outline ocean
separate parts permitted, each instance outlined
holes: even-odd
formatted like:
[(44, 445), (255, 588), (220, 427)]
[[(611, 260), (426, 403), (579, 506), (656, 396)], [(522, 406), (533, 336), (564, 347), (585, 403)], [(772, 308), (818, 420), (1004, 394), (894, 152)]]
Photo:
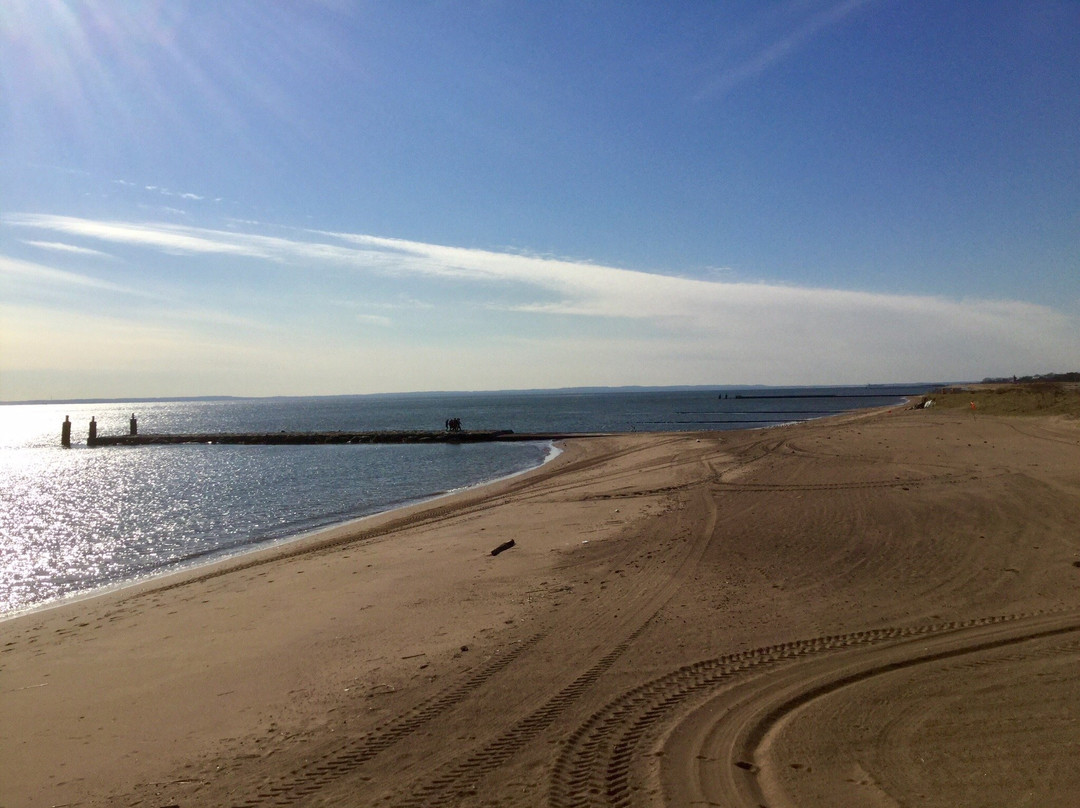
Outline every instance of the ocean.
[[(428, 394), (53, 404), (0, 405), (0, 616), (259, 548), (328, 526), (473, 486), (530, 469), (544, 462), (554, 451), (549, 442), (455, 444), (250, 446), (193, 444), (133, 447), (86, 448), (88, 422), (95, 417), (100, 435), (127, 434), (130, 415), (137, 415), (140, 434), (165, 433), (440, 430), (449, 417), (461, 418), (463, 429), (550, 433), (716, 430), (763, 427), (897, 402), (934, 384), (825, 388), (741, 388)], [(61, 424), (66, 416), (72, 421), (72, 448), (60, 446)]]

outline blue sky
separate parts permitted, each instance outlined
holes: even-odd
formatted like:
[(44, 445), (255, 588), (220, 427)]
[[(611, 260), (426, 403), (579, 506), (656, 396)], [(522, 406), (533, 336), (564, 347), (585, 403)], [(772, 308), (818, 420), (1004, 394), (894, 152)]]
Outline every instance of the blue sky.
[(3, 0), (0, 4), (0, 400), (125, 396), (317, 394), (638, 384), (820, 384), (959, 379), (1080, 369), (1080, 8), (1076, 2), (938, 2), (934, 0), (791, 0), (787, 2), (287, 2)]

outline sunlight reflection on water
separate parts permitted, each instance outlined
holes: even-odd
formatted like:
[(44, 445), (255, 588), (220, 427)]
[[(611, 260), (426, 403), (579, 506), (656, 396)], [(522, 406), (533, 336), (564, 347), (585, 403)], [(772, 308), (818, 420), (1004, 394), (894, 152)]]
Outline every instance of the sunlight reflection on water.
[[(499, 476), (538, 464), (548, 449), (541, 444), (384, 446), (343, 445), (281, 446), (176, 445), (105, 449), (59, 448), (59, 425), (67, 411), (50, 405), (35, 413), (20, 412), (4, 419), (4, 448), (0, 453), (0, 613), (231, 552)], [(126, 430), (129, 411), (108, 412), (98, 404), (104, 434)], [(88, 413), (79, 411), (80, 422), (89, 422)], [(0, 411), (5, 417), (18, 408), (6, 407)]]
[[(100, 435), (125, 434), (133, 411), (139, 416), (139, 433), (249, 432), (412, 429), (439, 430), (449, 416), (461, 416), (467, 429), (512, 429), (518, 432), (585, 432), (718, 429), (761, 426), (884, 403), (882, 388), (836, 389), (843, 397), (822, 397), (823, 389), (782, 391), (772, 388), (768, 397), (721, 396), (711, 390), (438, 394), (388, 396), (0, 406), (0, 613), (191, 563), (523, 470), (541, 462), (549, 448), (543, 443), (386, 446), (274, 446), (186, 445), (88, 449), (85, 445), (90, 418), (95, 416)], [(60, 449), (61, 423), (70, 416), (73, 448)]]

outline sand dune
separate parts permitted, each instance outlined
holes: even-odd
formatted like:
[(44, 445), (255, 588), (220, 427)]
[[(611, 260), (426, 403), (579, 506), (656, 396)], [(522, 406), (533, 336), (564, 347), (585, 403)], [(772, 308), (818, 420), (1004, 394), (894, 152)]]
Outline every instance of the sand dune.
[[(620, 436), (570, 441), (557, 461), (523, 477), (340, 528), (281, 549), (0, 623), (0, 806), (271, 806), (590, 805), (860, 806), (1073, 805), (1080, 790), (1080, 681), (1080, 422), (1058, 418), (1009, 418), (937, 409), (882, 411), (757, 432)], [(516, 546), (493, 557), (489, 551), (511, 538)]]

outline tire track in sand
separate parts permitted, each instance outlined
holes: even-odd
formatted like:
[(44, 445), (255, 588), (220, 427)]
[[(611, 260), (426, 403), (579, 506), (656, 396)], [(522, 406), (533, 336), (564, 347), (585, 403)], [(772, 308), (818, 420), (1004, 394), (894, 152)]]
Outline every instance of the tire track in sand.
[[(314, 757), (259, 785), (250, 797), (232, 804), (237, 808), (257, 808), (261, 806), (288, 806), (298, 804), (336, 781), (360, 772), (371, 760), (440, 716), (454, 709), (544, 638), (542, 631), (515, 645), (504, 653), (493, 657), (463, 680), (362, 736), (342, 741), (329, 748), (324, 747), (316, 751)], [(416, 514), (396, 519), (378, 529), (364, 531), (361, 535), (277, 555), (271, 561), (286, 557), (325, 552), (343, 545), (384, 536), (409, 527), (468, 514), (477, 507), (477, 502), (470, 498), (448, 506), (425, 509)], [(569, 465), (570, 470), (584, 472), (636, 450), (632, 448), (581, 459)], [(501, 496), (506, 497), (544, 486), (550, 474), (537, 474), (511, 483)], [(264, 561), (260, 559), (231, 569), (259, 566)], [(221, 573), (214, 571), (194, 580), (205, 580)], [(172, 586), (184, 586), (193, 581), (185, 580)]]
[[(298, 805), (336, 781), (362, 773), (372, 759), (443, 714), (455, 710), (466, 699), (543, 640), (544, 633), (539, 633), (492, 659), (459, 684), (455, 685), (359, 738), (346, 740), (315, 752), (313, 758), (272, 779), (259, 784), (252, 795), (233, 804), (235, 808)], [(536, 710), (476, 750), (449, 761), (428, 779), (417, 784), (399, 805), (410, 806), (436, 804), (439, 797), (472, 782), (503, 763), (553, 723), (621, 657), (675, 591), (670, 584), (646, 598), (644, 604), (629, 621), (632, 630), (593, 665)], [(449, 508), (430, 509), (383, 527), (378, 533), (470, 512), (474, 503), (467, 500)], [(697, 563), (711, 537), (716, 520), (716, 510), (679, 561), (681, 565)], [(513, 493), (526, 500), (546, 488), (543, 478), (531, 477), (512, 486)], [(584, 458), (571, 465), (577, 471), (589, 471), (612, 459), (611, 452), (595, 458)], [(614, 454), (620, 456), (634, 453), (633, 447)], [(325, 549), (298, 550), (297, 554)]]
[[(557, 720), (573, 704), (625, 653), (677, 590), (679, 577), (676, 573), (651, 595), (647, 595), (623, 624), (622, 641), (608, 645), (607, 653), (538, 708), (480, 747), (451, 760), (415, 785), (405, 797), (392, 803), (406, 807), (432, 805), (457, 792), (468, 792), (482, 776), (503, 764)], [(453, 709), (542, 640), (544, 635), (538, 634), (491, 661), (459, 685), (449, 689), (362, 737), (319, 751), (315, 758), (260, 786), (253, 796), (235, 804), (236, 808), (259, 808), (266, 805), (287, 806), (299, 804), (335, 781), (359, 773), (369, 761), (438, 716)], [(710, 496), (702, 500), (709, 517), (693, 530), (693, 539), (682, 550), (677, 566), (684, 570), (697, 564), (711, 540), (719, 512)], [(402, 522), (412, 523), (468, 513), (473, 503), (466, 502), (454, 507), (426, 511)], [(545, 494), (543, 480), (531, 479), (514, 486), (514, 492), (524, 499)], [(598, 458), (587, 458), (574, 464), (576, 471), (592, 470), (612, 458), (610, 452)], [(401, 527), (400, 521), (383, 529), (395, 530)], [(615, 454), (633, 454), (633, 448)], [(768, 445), (762, 455), (776, 448)]]
[(463, 681), (418, 704), (414, 708), (359, 738), (343, 742), (324, 752), (320, 757), (262, 785), (252, 797), (235, 804), (237, 808), (253, 808), (265, 805), (285, 806), (292, 805), (343, 776), (351, 773), (386, 749), (459, 703), (542, 639), (543, 634), (536, 634), (501, 654), (493, 657)]
[(755, 752), (771, 728), (788, 713), (811, 700), (858, 681), (898, 669), (1037, 638), (1080, 631), (1080, 619), (1075, 613), (997, 616), (966, 621), (880, 629), (820, 637), (752, 649), (685, 666), (627, 692), (590, 717), (566, 741), (551, 773), (548, 804), (553, 808), (583, 808), (587, 806), (628, 806), (642, 802), (642, 790), (656, 785), (649, 772), (656, 760), (644, 748), (671, 719), (692, 709), (670, 733), (663, 760), (668, 803), (722, 805), (732, 808), (769, 804), (762, 791)]
[[(506, 762), (553, 724), (618, 660), (651, 623), (654, 618), (681, 587), (681, 576), (677, 571), (653, 594), (645, 598), (628, 623), (633, 627), (620, 642), (610, 645), (606, 654), (541, 706), (477, 749), (449, 762), (431, 776), (414, 786), (405, 798), (392, 804), (401, 808), (414, 808), (442, 804), (457, 797), (474, 794), (482, 778)], [(691, 569), (697, 565), (712, 539), (719, 516), (719, 510), (715, 500), (700, 486), (699, 491), (707, 518), (696, 529), (678, 564), (680, 570)]]

